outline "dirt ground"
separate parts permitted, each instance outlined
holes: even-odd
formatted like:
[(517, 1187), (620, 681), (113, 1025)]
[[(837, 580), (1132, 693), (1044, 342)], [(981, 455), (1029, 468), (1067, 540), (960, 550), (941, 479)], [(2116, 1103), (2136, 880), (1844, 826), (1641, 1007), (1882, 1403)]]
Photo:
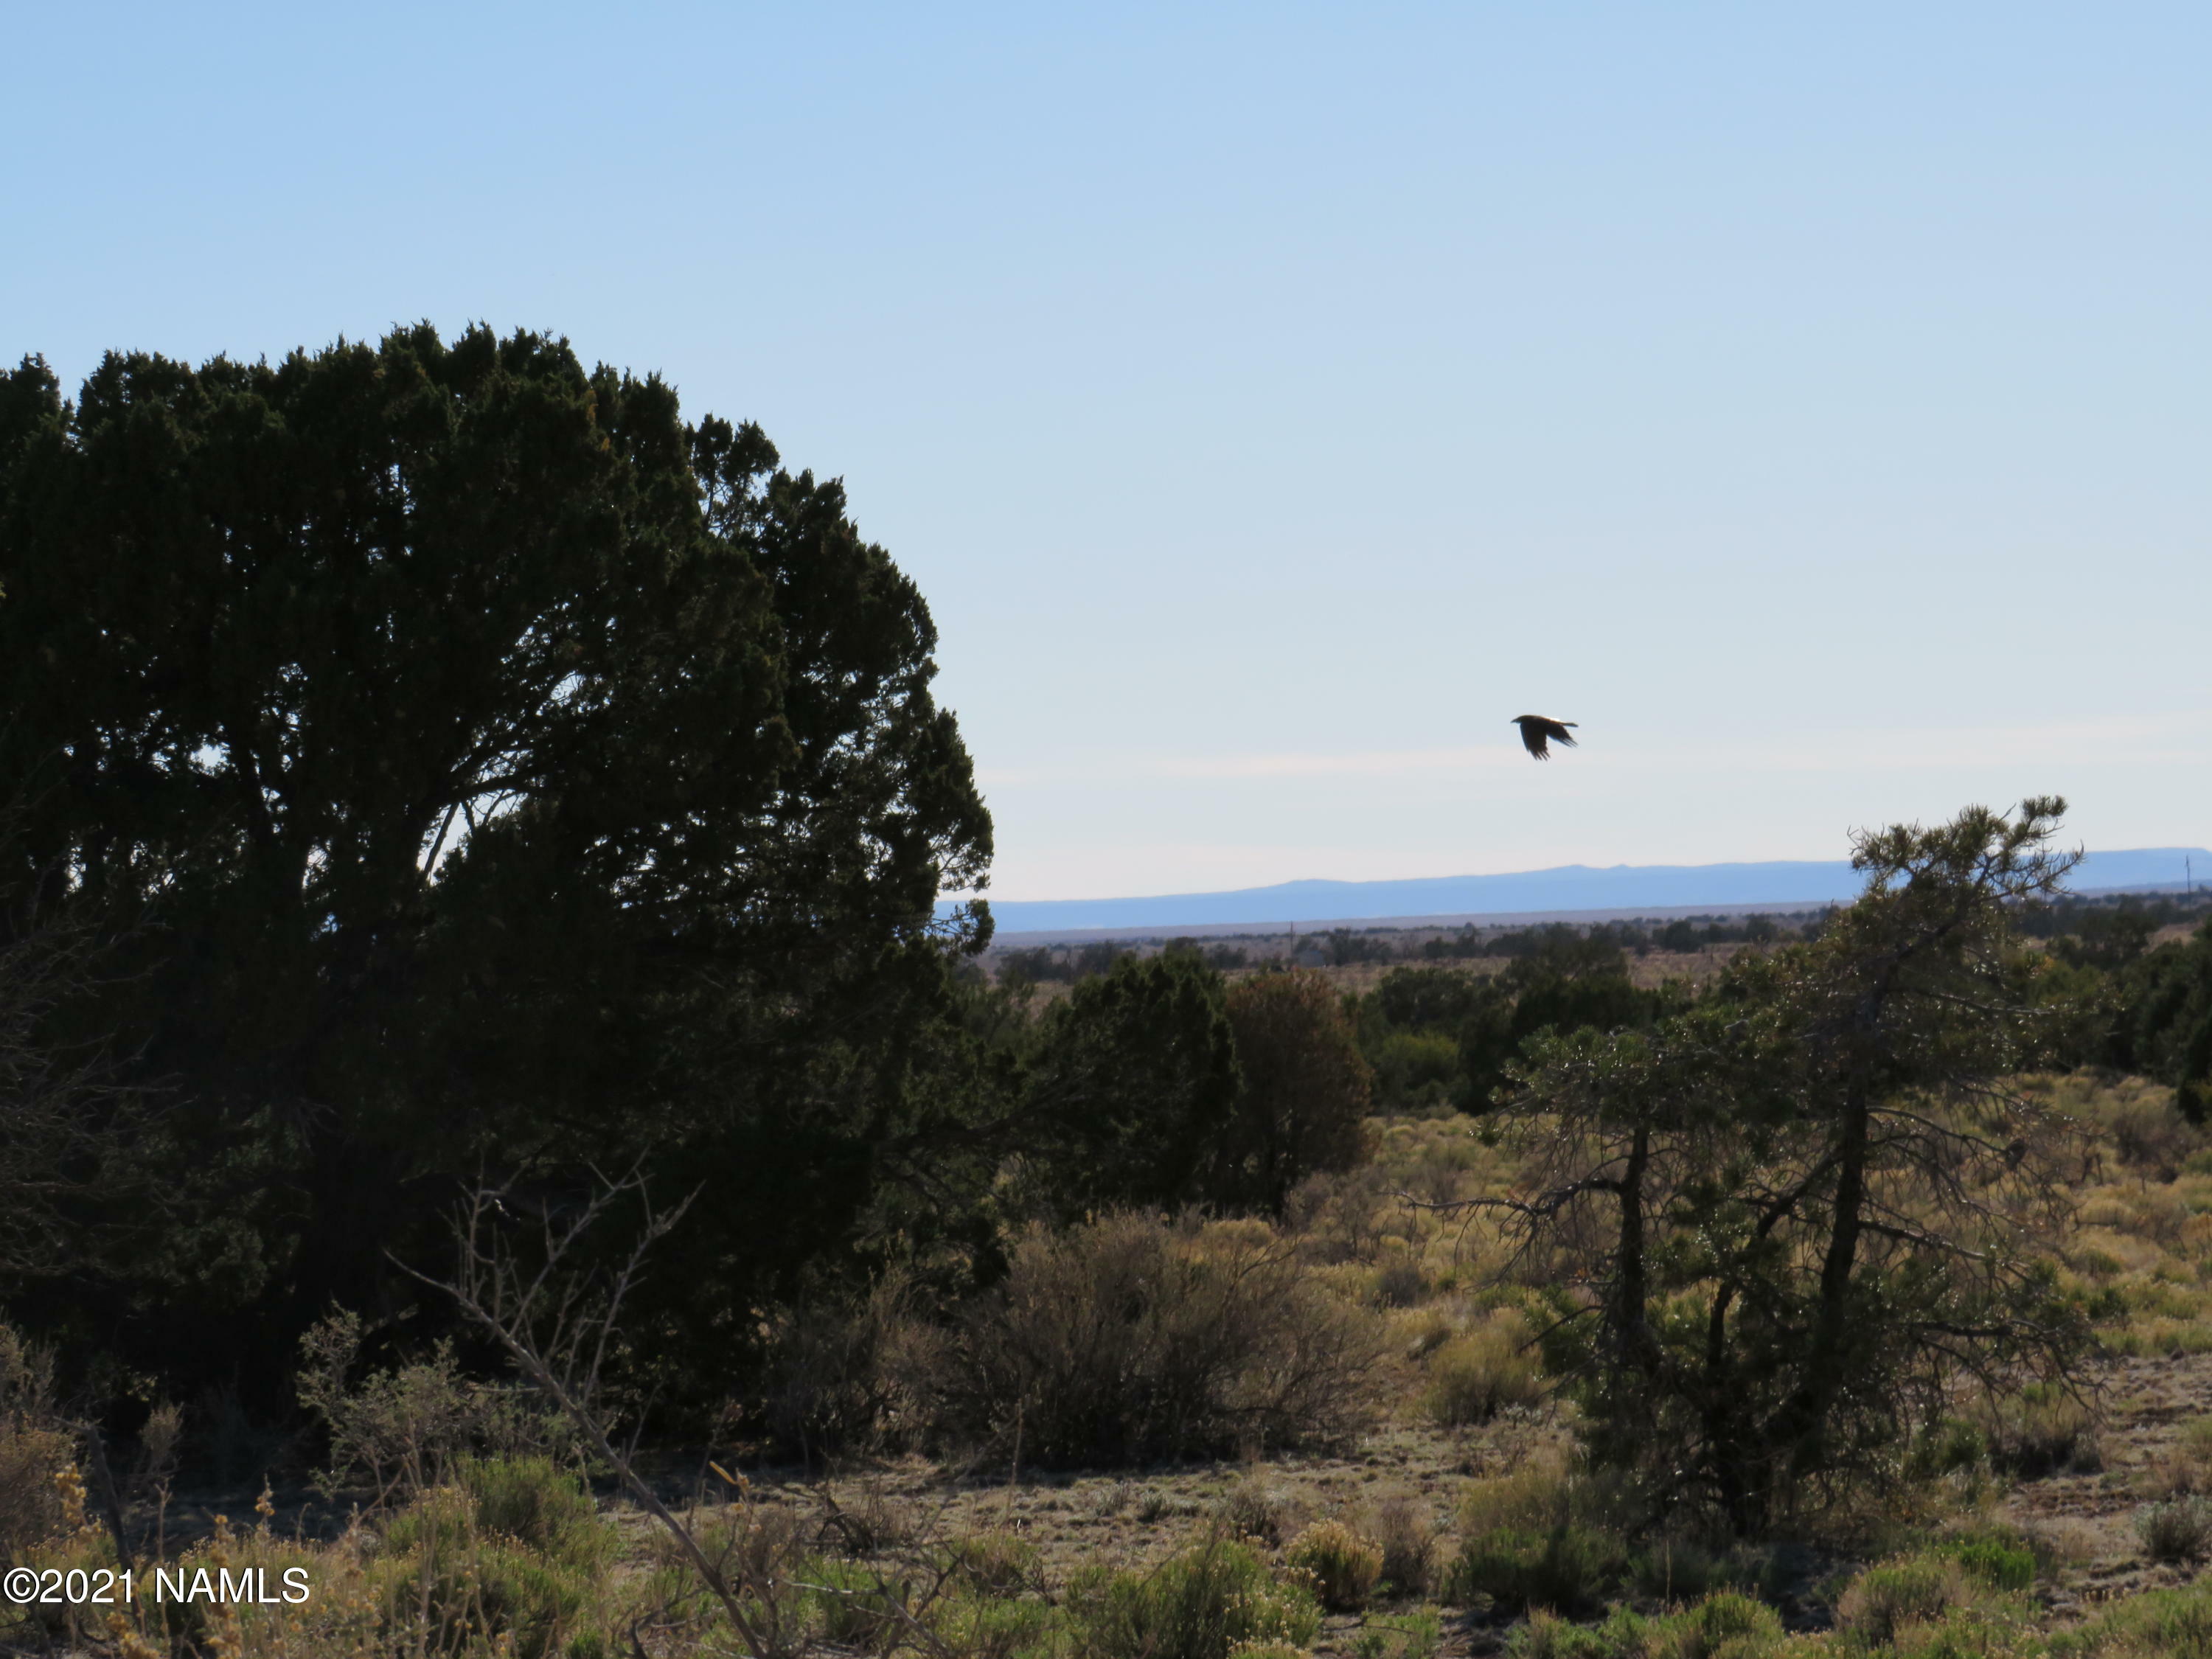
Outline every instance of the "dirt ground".
[(2132, 1522), (2146, 1499), (2154, 1495), (2183, 1425), (2212, 1413), (2212, 1354), (2116, 1360), (2100, 1373), (2104, 1418), (2098, 1437), (2104, 1467), (2094, 1473), (2058, 1473), (2019, 1484), (1998, 1508), (2002, 1518), (2045, 1531), (2075, 1568), (2052, 1605), (2060, 1614), (2154, 1587), (2186, 1583), (2196, 1576), (2193, 1568), (2151, 1565), (2143, 1559)]

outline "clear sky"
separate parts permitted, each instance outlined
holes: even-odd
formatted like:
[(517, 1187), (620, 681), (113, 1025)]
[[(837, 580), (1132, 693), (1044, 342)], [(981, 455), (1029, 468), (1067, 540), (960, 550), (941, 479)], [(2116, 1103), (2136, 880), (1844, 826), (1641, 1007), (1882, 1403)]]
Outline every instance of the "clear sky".
[[(1838, 857), (1851, 827), (2060, 791), (2091, 847), (2205, 844), (2212, 830), (2212, 11), (2197, 4), (1076, 6), (38, 6), (0, 0), (0, 353), (40, 351), (72, 382), (109, 346), (255, 356), (420, 319), (556, 330), (586, 357), (666, 374), (693, 410), (759, 419), (792, 465), (846, 477), (858, 520), (920, 580), (942, 629), (942, 696), (959, 714), (997, 820), (1000, 896), (1065, 897), (1605, 863)], [(1583, 746), (1540, 768), (1518, 751), (1508, 718), (1531, 710), (1581, 721)]]

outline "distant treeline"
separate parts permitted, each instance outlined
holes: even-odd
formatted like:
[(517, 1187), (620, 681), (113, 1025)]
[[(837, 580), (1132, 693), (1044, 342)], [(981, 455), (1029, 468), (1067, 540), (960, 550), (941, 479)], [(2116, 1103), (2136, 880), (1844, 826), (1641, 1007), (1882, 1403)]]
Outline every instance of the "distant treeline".
[(1173, 951), (1194, 953), (1218, 971), (1267, 966), (1339, 967), (1367, 963), (1468, 961), (1488, 958), (1522, 959), (1554, 950), (1565, 939), (1589, 939), (1641, 957), (1656, 951), (1688, 954), (1711, 945), (1817, 939), (1825, 913), (1724, 917), (1717, 915), (1586, 924), (1555, 923), (1507, 929), (1467, 926), (1439, 934), (1429, 930), (1334, 928), (1320, 933), (1248, 935), (1239, 943), (1181, 937), (1161, 943), (1105, 940), (1006, 949), (993, 953), (996, 975), (1002, 983), (1074, 982), (1108, 970), (1121, 957)]
[[(1107, 971), (1121, 957), (1176, 951), (1194, 953), (1218, 972), (1272, 966), (1340, 967), (1363, 963), (1522, 959), (1556, 951), (1565, 939), (1589, 939), (1643, 957), (1653, 953), (1688, 954), (1722, 945), (1817, 940), (1835, 906), (1819, 910), (1725, 915), (1716, 914), (1586, 923), (1554, 922), (1513, 929), (1467, 925), (1447, 932), (1413, 928), (1334, 928), (1318, 933), (1241, 935), (1236, 941), (1184, 936), (1165, 940), (1103, 940), (999, 949), (988, 957), (995, 977), (1001, 984), (1073, 983)], [(2124, 895), (2068, 897), (2018, 907), (2019, 931), (2049, 943), (2063, 959), (2107, 965), (2139, 955), (2159, 930), (2212, 912), (2212, 894)]]
[[(1247, 936), (1241, 943), (1187, 939), (1034, 946), (994, 953), (998, 987), (1018, 998), (1042, 981), (1079, 984), (1153, 957), (1174, 957), (1217, 975), (1370, 963), (1392, 964), (1373, 990), (1344, 996), (1344, 1008), (1373, 1075), (1376, 1109), (1395, 1112), (1482, 1111), (1529, 1039), (1539, 1032), (1647, 1025), (1690, 995), (1688, 988), (1640, 988), (1631, 976), (1631, 958), (1728, 945), (1763, 946), (1817, 941), (1838, 913), (1832, 908), (1814, 915), (1719, 916), (1450, 931), (1335, 929), (1322, 934)], [(2212, 915), (2212, 896), (2124, 895), (2039, 901), (2012, 907), (2015, 929), (2048, 949), (2056, 973), (2098, 1013), (2067, 1058), (2155, 1076), (2181, 1089), (2185, 1109), (2202, 1116), (2212, 1100), (2212, 939), (2150, 947), (2160, 930)]]
[[(1728, 927), (1698, 926), (1703, 918), (1670, 922), (1654, 937), (1632, 926), (1600, 924), (1580, 929), (1561, 923), (1490, 939), (1484, 953), (1513, 957), (1503, 972), (1479, 975), (1443, 964), (1399, 965), (1370, 992), (1346, 1000), (1375, 1077), (1375, 1102), (1381, 1111), (1483, 1110), (1528, 1039), (1540, 1032), (1646, 1025), (1690, 996), (1687, 986), (1638, 988), (1628, 974), (1640, 937), (1662, 951), (1694, 928), (1699, 943), (1778, 943), (1791, 937), (1769, 918), (1752, 916)], [(2212, 899), (2203, 896), (2123, 896), (2039, 901), (2011, 908), (2015, 931), (2042, 942), (2051, 956), (2044, 995), (2073, 997), (2085, 1013), (2057, 1058), (2066, 1064), (2101, 1066), (2154, 1078), (2177, 1087), (2184, 1112), (2201, 1121), (2212, 1109), (2212, 926), (2200, 927), (2193, 938), (2151, 947), (2160, 929), (2212, 916)], [(1794, 936), (1810, 943), (1840, 912), (1803, 921)]]

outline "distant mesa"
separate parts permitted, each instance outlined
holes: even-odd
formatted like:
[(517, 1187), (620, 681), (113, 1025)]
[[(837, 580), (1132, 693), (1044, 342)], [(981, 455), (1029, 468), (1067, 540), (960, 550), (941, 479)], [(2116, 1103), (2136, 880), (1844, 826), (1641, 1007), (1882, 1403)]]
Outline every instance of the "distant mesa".
[[(1000, 935), (1070, 930), (1174, 929), (1186, 932), (1212, 926), (1362, 921), (1378, 924), (1408, 919), (1591, 912), (1648, 912), (1692, 908), (1799, 907), (1850, 900), (1859, 891), (1861, 879), (1845, 860), (1731, 863), (1696, 866), (1568, 866), (1526, 872), (1364, 882), (1304, 880), (1230, 891), (1096, 900), (992, 901), (993, 913)], [(2182, 887), (2191, 865), (2197, 882), (2212, 884), (2212, 850), (2174, 848), (2090, 853), (2069, 883), (2075, 892)]]

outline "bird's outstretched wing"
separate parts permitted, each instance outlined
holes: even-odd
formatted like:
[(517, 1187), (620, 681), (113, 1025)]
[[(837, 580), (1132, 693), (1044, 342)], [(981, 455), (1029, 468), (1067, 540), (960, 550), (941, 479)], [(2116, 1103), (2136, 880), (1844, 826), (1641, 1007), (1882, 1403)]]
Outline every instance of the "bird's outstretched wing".
[(1516, 718), (1515, 723), (1519, 726), (1524, 746), (1532, 757), (1540, 761), (1547, 761), (1549, 757), (1547, 741), (1555, 740), (1571, 747), (1578, 745), (1568, 729), (1577, 722), (1563, 722), (1547, 717), (1526, 714)]

